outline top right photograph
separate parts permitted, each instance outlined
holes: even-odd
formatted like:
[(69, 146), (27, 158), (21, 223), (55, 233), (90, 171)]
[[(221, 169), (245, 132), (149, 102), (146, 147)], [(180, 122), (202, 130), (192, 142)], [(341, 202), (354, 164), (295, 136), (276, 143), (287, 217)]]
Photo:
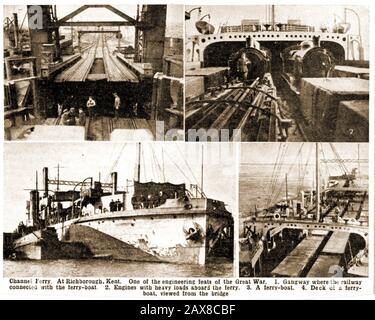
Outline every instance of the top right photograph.
[(185, 141), (221, 141), (304, 142), (369, 142), (369, 8), (365, 6), (269, 5), (237, 6), (185, 6)]

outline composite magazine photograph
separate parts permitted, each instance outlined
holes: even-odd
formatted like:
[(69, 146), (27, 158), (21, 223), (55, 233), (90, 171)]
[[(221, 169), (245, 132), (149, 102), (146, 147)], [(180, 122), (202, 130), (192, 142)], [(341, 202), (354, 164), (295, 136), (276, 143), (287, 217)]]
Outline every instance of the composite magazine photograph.
[[(122, 309), (129, 318), (173, 318), (177, 316), (230, 318), (238, 300), (294, 300), (375, 298), (374, 252), (375, 124), (373, 72), (375, 4), (368, 1), (325, 2), (321, 1), (207, 2), (169, 1), (117, 1), (82, 3), (49, 1), (39, 3), (5, 0), (1, 7), (3, 23), (2, 94), (1, 183), (1, 220), (2, 242), (0, 299), (69, 299), (78, 302), (84, 299), (139, 300), (142, 304), (134, 317), (126, 304)], [(171, 305), (175, 299), (187, 304), (179, 308)]]

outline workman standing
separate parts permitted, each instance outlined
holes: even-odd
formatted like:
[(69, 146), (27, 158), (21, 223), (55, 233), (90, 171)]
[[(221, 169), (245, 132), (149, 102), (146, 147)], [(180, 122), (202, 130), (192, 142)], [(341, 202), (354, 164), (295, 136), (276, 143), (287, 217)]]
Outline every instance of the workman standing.
[(115, 98), (114, 102), (115, 116), (117, 120), (119, 116), (119, 111), (121, 102), (120, 98), (117, 93), (113, 93), (113, 94)]
[(237, 62), (237, 70), (240, 75), (242, 81), (246, 81), (248, 78), (249, 64), (250, 66), (251, 62), (247, 57), (245, 52), (243, 52)]
[(96, 103), (94, 99), (93, 100), (92, 96), (89, 96), (89, 98), (86, 105), (87, 105), (88, 113), (90, 118), (92, 118), (94, 115), (94, 109), (96, 105)]

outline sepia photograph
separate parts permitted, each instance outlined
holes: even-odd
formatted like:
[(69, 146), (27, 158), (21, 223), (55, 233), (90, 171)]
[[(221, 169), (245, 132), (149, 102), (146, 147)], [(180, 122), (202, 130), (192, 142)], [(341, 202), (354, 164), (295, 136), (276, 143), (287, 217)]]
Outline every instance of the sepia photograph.
[[(369, 142), (369, 39), (369, 8), (364, 6), (290, 5), (252, 5), (244, 6), (204, 5), (200, 6), (186, 5), (185, 10), (185, 135), (187, 141), (201, 141), (204, 137), (207, 141), (314, 142)], [(203, 129), (207, 131), (207, 136), (203, 137), (197, 133)]]
[(115, 6), (107, 5), (4, 5), (4, 62), (5, 66), (4, 81), (4, 126), (6, 140), (60, 141), (126, 141), (183, 140), (183, 5), (148, 5), (136, 4)]
[(369, 223), (369, 189), (368, 144), (302, 143), (262, 143), (258, 144), (242, 144), (241, 149), (239, 209), (240, 213), (240, 256), (239, 260), (240, 276), (245, 277), (368, 277)]
[[(339, 3), (303, 2), (288, 4), (282, 1), (255, 3), (240, 1), (234, 3), (154, 2), (118, 2), (78, 4), (71, 1), (36, 4), (6, 0), (0, 7), (3, 18), (2, 118), (3, 122), (1, 203), (2, 211), (2, 270), (0, 300), (96, 299), (133, 300), (142, 305), (136, 315), (174, 318), (176, 314), (232, 316), (238, 305), (230, 301), (254, 299), (342, 299), (374, 296), (374, 112), (369, 107), (374, 91), (371, 63), (374, 54), (371, 27), (375, 6), (368, 1)], [(223, 302), (195, 304), (195, 300), (219, 300)], [(176, 300), (184, 304), (184, 309), (168, 305)]]
[(4, 232), (4, 277), (65, 277), (76, 276), (159, 277), (233, 277), (233, 230), (237, 207), (236, 186), (236, 148), (231, 144), (212, 144), (208, 145), (194, 144), (156, 143), (61, 143), (29, 143), (5, 144)]

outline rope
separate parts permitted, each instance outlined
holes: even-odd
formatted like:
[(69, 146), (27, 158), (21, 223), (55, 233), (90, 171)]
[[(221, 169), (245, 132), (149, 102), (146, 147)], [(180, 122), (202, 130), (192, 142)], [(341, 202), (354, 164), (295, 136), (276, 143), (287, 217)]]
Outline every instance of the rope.
[[(302, 143), (299, 149), (294, 162), (290, 165), (288, 172), (287, 170), (287, 174), (288, 176), (295, 165), (295, 162), (297, 162), (297, 160), (303, 148), (304, 144), (305, 143)], [(283, 185), (281, 184), (275, 197), (274, 197), (272, 202), (276, 202), (278, 199), (283, 188)]]
[(177, 149), (181, 155), (181, 156), (183, 159), (186, 165), (190, 171), (191, 174), (194, 179), (196, 184), (199, 185), (199, 183), (195, 175), (194, 174), (194, 173), (188, 163), (186, 159), (183, 155), (181, 150), (180, 150), (178, 145), (176, 145)]
[(306, 160), (305, 167), (304, 166), (304, 171), (302, 172), (302, 176), (300, 190), (304, 187), (304, 180), (307, 170), (309, 162), (309, 161), (313, 147), (312, 149), (312, 145), (310, 145), (308, 156)]
[(144, 158), (145, 160), (144, 153), (144, 148), (142, 148), (142, 155), (143, 163), (143, 167), (144, 171), (143, 169), (145, 180), (146, 182), (147, 180), (147, 175), (145, 162)]
[(276, 201), (281, 191), (281, 188), (278, 189), (277, 195), (275, 195), (276, 189), (277, 191), (278, 179), (279, 174), (280, 176), (282, 166), (286, 155), (287, 154), (288, 146), (289, 145), (285, 144), (283, 145), (284, 149), (277, 167), (276, 172), (276, 173), (273, 185), (271, 192), (271, 197), (270, 204)]
[(331, 144), (330, 142), (330, 146), (335, 156), (338, 161), (340, 167), (344, 174), (347, 174), (348, 173), (348, 169), (346, 167), (335, 147), (332, 142)]
[[(152, 145), (151, 144), (151, 148), (155, 164), (159, 170), (159, 171), (156, 172), (160, 173), (160, 180), (164, 180), (162, 181), (165, 182), (165, 177), (163, 177), (162, 170), (158, 160), (154, 149)], [(159, 174), (158, 177), (159, 179)]]
[(279, 161), (279, 158), (281, 150), (284, 145), (282, 144), (279, 145), (279, 146), (277, 155), (276, 160), (274, 164), (272, 173), (271, 178), (269, 184), (269, 185), (267, 188), (268, 191), (269, 189), (268, 195), (269, 193), (269, 197), (267, 200), (267, 206), (270, 204), (271, 200), (272, 193), (274, 180), (275, 174), (276, 172), (276, 168)]
[(188, 180), (186, 181), (190, 181), (190, 178), (186, 176), (186, 174), (184, 172), (170, 156), (165, 150), (165, 153), (168, 157), (170, 160), (176, 167), (185, 178), (186, 179)]
[[(325, 165), (326, 172), (329, 178), (331, 175), (328, 164)], [(325, 160), (328, 158), (325, 156), (324, 148), (322, 146), (321, 151), (324, 161)]]
[[(112, 173), (114, 169), (117, 165), (122, 154), (124, 149), (127, 144), (128, 143), (124, 143), (118, 155), (109, 171), (109, 172), (106, 177), (104, 181), (108, 182), (110, 178), (111, 174)], [(111, 158), (114, 153), (113, 149), (112, 151)]]

